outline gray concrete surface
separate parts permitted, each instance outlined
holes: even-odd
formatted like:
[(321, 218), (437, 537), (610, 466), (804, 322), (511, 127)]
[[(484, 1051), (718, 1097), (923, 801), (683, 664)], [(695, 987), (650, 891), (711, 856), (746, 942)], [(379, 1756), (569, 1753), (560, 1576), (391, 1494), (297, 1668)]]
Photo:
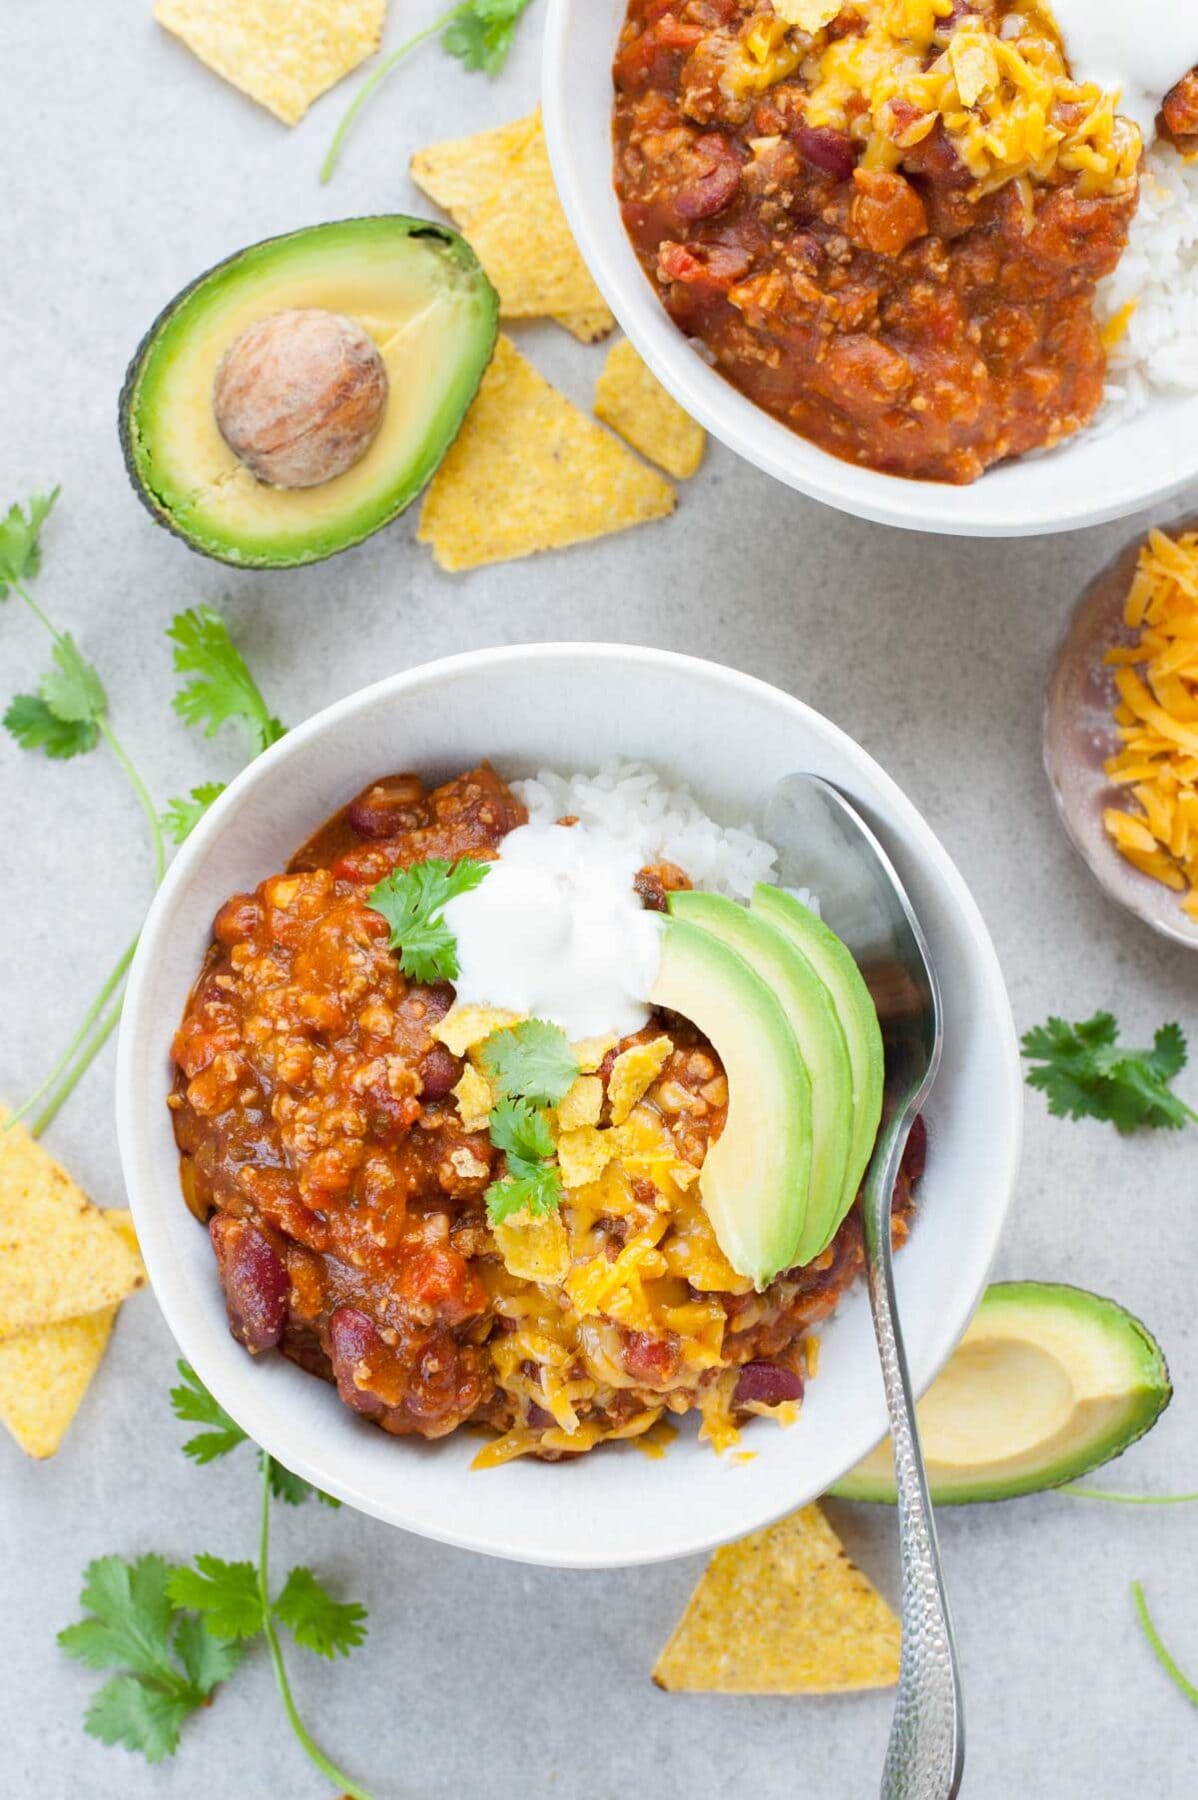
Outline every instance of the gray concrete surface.
[[(714, 448), (671, 521), (572, 552), (449, 579), (413, 541), (414, 515), (351, 554), (302, 574), (243, 576), (198, 559), (150, 523), (127, 488), (115, 435), (115, 399), (127, 356), (164, 299), (229, 250), (287, 226), (415, 203), (404, 169), (414, 145), (516, 115), (535, 98), (539, 20), (531, 13), (508, 70), (491, 84), (427, 47), (373, 107), (330, 189), (315, 174), (344, 93), (290, 133), (204, 70), (151, 23), (149, 0), (15, 5), (1, 9), (0, 500), (62, 482), (39, 592), (102, 668), (118, 724), (160, 798), (236, 768), (232, 735), (206, 744), (173, 718), (165, 625), (178, 607), (205, 600), (224, 609), (279, 713), (292, 722), (383, 673), (473, 645), (598, 636), (695, 651), (781, 683), (855, 734), (909, 790), (957, 858), (994, 932), (1020, 1025), (1111, 1004), (1133, 1039), (1172, 1016), (1198, 1031), (1198, 962), (1125, 921), (1095, 891), (1058, 832), (1038, 760), (1043, 671), (1073, 595), (1132, 529), (1129, 525), (1041, 542), (974, 544), (897, 534), (822, 511)], [(319, 1739), (380, 1796), (540, 1795), (602, 1800), (641, 1791), (677, 1800), (722, 1793), (860, 1800), (874, 1792), (890, 1713), (886, 1696), (803, 1702), (664, 1697), (647, 1674), (702, 1565), (577, 1576), (497, 1564), (405, 1537), (365, 1518), (310, 1508), (277, 1521), (277, 1560), (305, 1560), (371, 1606), (370, 1644), (336, 1669), (293, 1657), (297, 1693)], [(257, 1493), (245, 1461), (193, 1471), (166, 1403), (174, 1348), (148, 1293), (126, 1306), (103, 1371), (58, 1458), (40, 1467), (0, 1440), (0, 1593), (5, 1617), (0, 1792), (17, 1800), (319, 1796), (327, 1790), (291, 1740), (260, 1654), (192, 1727), (175, 1762), (156, 1770), (84, 1736), (80, 1716), (97, 1679), (60, 1656), (53, 1633), (75, 1616), (81, 1566), (104, 1551), (252, 1555)], [(941, 1531), (963, 1648), (970, 1740), (966, 1793), (977, 1800), (1181, 1797), (1198, 1791), (1198, 1720), (1150, 1659), (1133, 1622), (1127, 1583), (1141, 1576), (1180, 1660), (1198, 1674), (1195, 1512), (1122, 1509), (1048, 1497), (945, 1516)], [(1197, 1488), (1194, 1136), (1121, 1142), (1106, 1126), (1056, 1123), (1030, 1095), (1026, 1156), (999, 1272), (1066, 1279), (1116, 1294), (1157, 1328), (1173, 1364), (1178, 1398), (1160, 1426), (1109, 1478), (1137, 1490)], [(151, 879), (145, 832), (109, 757), (56, 766), (24, 755), (0, 741), (5, 852), (0, 870), (0, 1095), (19, 1097), (47, 1067), (148, 901)], [(103, 1204), (121, 1203), (109, 1051), (52, 1130), (51, 1145)], [(548, 326), (519, 333), (541, 368), (584, 404), (602, 358)], [(862, 1564), (893, 1597), (897, 1564), (889, 1515), (839, 1505), (833, 1515)], [(35, 624), (12, 604), (0, 616), (0, 698), (29, 683), (47, 656)], [(393, 5), (389, 42), (435, 11), (430, 0)]]

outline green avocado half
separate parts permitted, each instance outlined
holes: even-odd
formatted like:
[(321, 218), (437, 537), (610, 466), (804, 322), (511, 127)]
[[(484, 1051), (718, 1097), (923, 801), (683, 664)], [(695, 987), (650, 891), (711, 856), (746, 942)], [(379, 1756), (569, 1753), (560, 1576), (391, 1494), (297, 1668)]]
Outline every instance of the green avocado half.
[[(1117, 1302), (1069, 1285), (1014, 1281), (990, 1286), (957, 1350), (917, 1408), (932, 1501), (942, 1505), (1009, 1499), (1071, 1482), (1123, 1452), (1152, 1427), (1171, 1399), (1172, 1388), (1164, 1355), (1148, 1329)], [(891, 1444), (888, 1438), (829, 1491), (839, 1498), (894, 1503), (895, 1493)]]
[[(458, 432), (494, 348), (499, 299), (466, 241), (443, 225), (401, 215), (380, 215), (318, 225), (260, 242), (231, 256), (202, 275), (166, 306), (150, 328), (130, 363), (120, 401), (120, 431), (128, 471), (135, 489), (155, 519), (203, 554), (243, 567), (280, 568), (315, 562), (362, 541), (401, 513), (426, 485)], [(245, 329), (280, 311), (317, 308), (355, 320), (375, 343), (387, 372), (388, 395), (378, 433), (354, 466), (316, 486), (282, 489), (259, 480), (232, 452), (216, 425), (212, 386), (223, 355)]]

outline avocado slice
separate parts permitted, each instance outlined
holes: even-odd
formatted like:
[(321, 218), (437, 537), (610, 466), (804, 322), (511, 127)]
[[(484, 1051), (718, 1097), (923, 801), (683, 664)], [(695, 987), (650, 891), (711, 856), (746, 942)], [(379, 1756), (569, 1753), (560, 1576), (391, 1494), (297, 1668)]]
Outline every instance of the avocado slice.
[(844, 1189), (826, 1240), (816, 1253), (825, 1249), (854, 1202), (874, 1147), (882, 1111), (884, 1072), (883, 1042), (876, 1008), (854, 959), (842, 940), (807, 907), (783, 890), (759, 882), (753, 892), (750, 911), (786, 935), (803, 954), (831, 993), (845, 1036), (852, 1073), (853, 1128)]
[(812, 1147), (810, 1082), (790, 1024), (776, 996), (741, 956), (719, 939), (686, 920), (668, 915), (663, 921), (661, 962), (650, 997), (652, 1003), (691, 1020), (717, 1046), (729, 1084), (729, 1108), (723, 1132), (708, 1150), (699, 1178), (700, 1192), (719, 1246), (734, 1269), (762, 1290), (782, 1270), (794, 1265), (804, 1226)]
[[(733, 900), (706, 892), (682, 891), (670, 895), (670, 916), (684, 919), (718, 937), (744, 958), (775, 994), (789, 1020), (810, 1078), (812, 1146), (810, 1180), (804, 1229), (792, 1265), (810, 1262), (828, 1242), (844, 1191), (853, 1124), (851, 1067), (845, 1035), (829, 990), (794, 941)], [(722, 1057), (723, 1048), (717, 1036), (711, 1040)]]
[[(286, 567), (315, 562), (358, 543), (397, 516), (426, 485), (456, 435), (492, 353), (497, 333), (498, 298), (465, 240), (445, 226), (401, 215), (382, 215), (319, 225), (263, 241), (224, 260), (183, 290), (154, 321), (130, 364), (120, 401), (120, 430), (128, 471), (135, 489), (153, 516), (202, 554), (244, 567)], [(294, 489), (265, 485), (238, 459), (217, 427), (213, 406), (213, 383), (223, 355), (248, 327), (282, 311), (319, 308), (358, 323), (375, 343), (386, 371), (389, 397), (377, 434), (359, 462), (320, 485)]]
[[(1072, 1481), (1122, 1453), (1151, 1428), (1172, 1398), (1172, 1388), (1163, 1352), (1146, 1327), (1115, 1301), (1070, 1285), (1015, 1281), (990, 1286), (953, 1357), (917, 1408), (931, 1497), (938, 1504), (996, 1501), (1051, 1488)], [(829, 1491), (840, 1498), (894, 1503), (895, 1492), (890, 1442), (888, 1438)]]

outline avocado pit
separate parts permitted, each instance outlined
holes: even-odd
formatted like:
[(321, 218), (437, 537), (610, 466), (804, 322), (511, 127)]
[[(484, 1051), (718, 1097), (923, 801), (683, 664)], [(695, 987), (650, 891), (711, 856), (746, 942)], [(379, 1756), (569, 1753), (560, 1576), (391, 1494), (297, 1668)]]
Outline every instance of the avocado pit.
[(281, 489), (305, 489), (321, 485), (348, 471), (365, 455), (381, 426), (390, 390), (385, 365), (371, 336), (351, 318), (320, 308), (296, 308), (275, 312), (247, 327), (226, 350), (215, 373), (212, 398), (216, 424), (228, 448), (262, 482)]

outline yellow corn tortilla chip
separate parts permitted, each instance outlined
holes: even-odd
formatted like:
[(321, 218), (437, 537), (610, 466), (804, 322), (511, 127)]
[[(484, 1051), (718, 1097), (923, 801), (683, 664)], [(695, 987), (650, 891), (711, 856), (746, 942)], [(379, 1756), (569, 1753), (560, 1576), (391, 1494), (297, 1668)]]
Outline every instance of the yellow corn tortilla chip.
[(494, 1096), (490, 1084), (484, 1074), (472, 1065), (468, 1064), (453, 1091), (462, 1125), (467, 1132), (476, 1132), (487, 1128), (490, 1112), (494, 1104)]
[(458, 571), (580, 542), (669, 514), (677, 500), (672, 486), (553, 389), (502, 334), (476, 399), (457, 438), (426, 492), (417, 538), (432, 545), (437, 562), (445, 570)]
[(601, 1131), (593, 1126), (584, 1126), (560, 1133), (557, 1144), (557, 1153), (562, 1183), (565, 1188), (574, 1189), (587, 1186), (597, 1180), (618, 1149), (618, 1138), (611, 1131)]
[(615, 321), (611, 312), (604, 307), (593, 311), (553, 315), (556, 321), (584, 344), (599, 342), (614, 329)]
[(564, 1279), (571, 1262), (569, 1242), (564, 1223), (557, 1212), (544, 1215), (533, 1215), (524, 1209), (493, 1225), (492, 1232), (507, 1270), (517, 1278), (542, 1283), (557, 1283)]
[(559, 1129), (565, 1131), (587, 1126), (597, 1126), (601, 1116), (603, 1097), (603, 1085), (598, 1076), (592, 1073), (578, 1076), (557, 1107), (557, 1121)]
[(456, 1056), (462, 1056), (475, 1046), (481, 1044), (495, 1032), (503, 1028), (520, 1022), (519, 1015), (504, 1009), (478, 1006), (455, 1006), (431, 1029), (431, 1036), (443, 1044)]
[(781, 1695), (832, 1693), (893, 1686), (898, 1678), (901, 1631), (897, 1618), (863, 1573), (848, 1558), (820, 1509), (813, 1505), (716, 1552), (653, 1671), (653, 1678), (664, 1690)]
[(581, 1073), (589, 1075), (598, 1071), (609, 1051), (615, 1048), (619, 1040), (615, 1033), (578, 1040), (570, 1046)]
[(615, 1058), (608, 1083), (608, 1096), (613, 1126), (620, 1126), (627, 1120), (633, 1108), (660, 1073), (673, 1050), (672, 1040), (666, 1035), (646, 1043), (634, 1045)]
[(629, 340), (621, 339), (610, 351), (595, 387), (595, 415), (616, 430), (635, 449), (679, 480), (693, 476), (700, 466), (706, 440), (705, 432), (664, 389), (644, 363)]
[(437, 204), (448, 211), (473, 248), (499, 294), (502, 317), (558, 317), (578, 336), (574, 315), (588, 315), (582, 327), (588, 332), (611, 317), (572, 237), (555, 189), (539, 111), (496, 129), (426, 147), (413, 155), (410, 169), (415, 183)]
[(182, 41), (204, 64), (288, 124), (295, 124), (316, 99), (378, 50), (386, 15), (386, 0), (156, 0), (154, 18)]
[[(117, 1310), (115, 1305), (91, 1314), (20, 1332), (0, 1342), (0, 1418), (22, 1450), (35, 1459), (47, 1459), (57, 1451), (103, 1357)], [(101, 1213), (104, 1222), (140, 1260), (130, 1214), (122, 1208)]]
[(773, 9), (777, 17), (791, 25), (807, 32), (814, 33), (830, 23), (842, 9), (843, 0), (773, 0)]
[(967, 30), (950, 38), (948, 49), (959, 96), (963, 106), (971, 108), (978, 99), (998, 86), (1000, 79), (999, 66), (987, 33)]
[(58, 1164), (19, 1123), (0, 1136), (0, 1341), (26, 1329), (94, 1312), (117, 1303), (145, 1281), (140, 1257), (132, 1251)]

